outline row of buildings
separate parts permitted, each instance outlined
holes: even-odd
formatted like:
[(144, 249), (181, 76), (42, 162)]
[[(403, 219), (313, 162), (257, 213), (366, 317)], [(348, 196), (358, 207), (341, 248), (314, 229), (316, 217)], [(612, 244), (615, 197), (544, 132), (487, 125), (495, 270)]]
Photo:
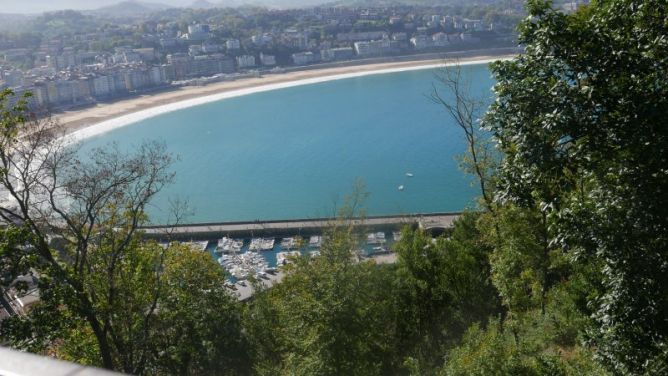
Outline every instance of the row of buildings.
[[(479, 20), (429, 13), (429, 8), (398, 7), (372, 10), (349, 8), (321, 8), (272, 11), (272, 24), (256, 23), (251, 30), (241, 26), (231, 30), (224, 22), (194, 21), (186, 26), (173, 20), (139, 21), (135, 23), (102, 24), (94, 31), (79, 34), (45, 37), (32, 47), (18, 44), (7, 39), (0, 40), (0, 88), (9, 87), (18, 92), (29, 91), (34, 93), (32, 100), (37, 107), (54, 110), (117, 98), (186, 82), (206, 82), (204, 78), (266, 70), (279, 66), (302, 66), (311, 64), (417, 53), (477, 48), (484, 33), (497, 35), (498, 24), (488, 24)], [(118, 47), (112, 40), (134, 41)], [(240, 18), (254, 16), (240, 11), (236, 14)]]
[[(121, 47), (108, 54), (83, 53), (66, 50), (60, 54), (46, 57), (46, 65), (25, 72), (16, 68), (0, 69), (0, 88), (9, 87), (18, 92), (33, 91), (32, 101), (36, 107), (46, 109), (57, 109), (88, 104), (103, 100), (107, 100), (168, 86), (173, 83), (203, 77), (207, 77), (247, 70), (270, 68), (277, 65), (275, 56), (261, 52), (257, 55), (244, 54), (235, 56), (221, 53), (202, 54), (198, 53), (175, 53), (166, 55), (166, 63), (155, 64), (157, 52), (152, 48), (133, 49), (126, 47)], [(343, 61), (356, 58), (377, 57), (403, 53), (412, 50), (420, 51), (451, 46), (469, 46), (480, 41), (468, 33), (438, 33), (431, 35), (420, 34), (408, 39), (407, 33), (348, 33), (343, 39), (351, 41), (351, 46), (325, 48), (293, 53), (289, 56), (293, 65), (300, 66), (323, 62)], [(370, 37), (380, 37), (376, 40), (363, 40)]]

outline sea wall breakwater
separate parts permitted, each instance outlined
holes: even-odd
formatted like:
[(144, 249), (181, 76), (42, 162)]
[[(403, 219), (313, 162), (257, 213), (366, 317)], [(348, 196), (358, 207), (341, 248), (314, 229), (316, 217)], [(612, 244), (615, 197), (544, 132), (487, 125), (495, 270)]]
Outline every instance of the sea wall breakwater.
[(277, 237), (286, 236), (308, 236), (321, 234), (330, 227), (337, 225), (351, 225), (361, 230), (370, 231), (398, 231), (404, 226), (418, 226), (424, 229), (437, 233), (450, 229), (456, 219), (461, 213), (451, 212), (453, 213), (423, 213), (382, 216), (372, 216), (347, 220), (343, 220), (336, 218), (321, 218), (238, 222), (240, 221), (194, 224), (145, 226), (140, 229), (146, 237), (161, 240), (181, 240), (206, 239), (211, 240), (226, 236), (245, 238), (271, 236)]

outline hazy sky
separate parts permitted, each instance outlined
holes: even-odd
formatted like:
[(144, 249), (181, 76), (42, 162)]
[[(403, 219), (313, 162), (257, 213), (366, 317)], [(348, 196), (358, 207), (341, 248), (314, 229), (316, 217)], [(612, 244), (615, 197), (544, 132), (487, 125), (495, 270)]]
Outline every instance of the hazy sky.
[[(76, 9), (80, 10), (87, 9), (96, 9), (104, 6), (121, 2), (123, 0), (0, 0), (0, 13), (40, 13), (45, 11), (49, 11), (65, 9)], [(152, 2), (175, 6), (184, 6), (192, 4), (195, 0), (147, 0), (144, 2)], [(208, 0), (213, 3), (218, 3), (222, 1), (216, 0)]]

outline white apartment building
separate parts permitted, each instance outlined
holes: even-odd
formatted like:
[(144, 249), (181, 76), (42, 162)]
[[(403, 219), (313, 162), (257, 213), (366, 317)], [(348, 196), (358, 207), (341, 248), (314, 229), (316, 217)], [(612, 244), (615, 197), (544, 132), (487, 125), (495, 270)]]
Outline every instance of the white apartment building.
[(240, 69), (244, 68), (253, 67), (256, 65), (255, 57), (251, 55), (241, 55), (236, 58), (237, 64), (237, 65)]
[(376, 56), (391, 51), (391, 44), (389, 39), (380, 39), (382, 40), (367, 41), (355, 42), (354, 47), (355, 51), (358, 56)]
[(314, 62), (315, 60), (315, 56), (312, 52), (308, 51), (310, 52), (305, 52), (295, 53), (291, 55), (294, 64), (297, 65), (306, 65)]

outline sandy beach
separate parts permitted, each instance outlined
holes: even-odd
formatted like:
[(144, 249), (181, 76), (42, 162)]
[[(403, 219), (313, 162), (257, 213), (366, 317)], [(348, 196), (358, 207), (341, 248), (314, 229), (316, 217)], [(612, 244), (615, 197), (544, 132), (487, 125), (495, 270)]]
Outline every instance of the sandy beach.
[[(64, 128), (65, 132), (74, 135), (76, 139), (81, 139), (105, 132), (105, 131), (163, 113), (231, 97), (304, 84), (375, 74), (388, 73), (409, 70), (435, 68), (447, 64), (443, 59), (426, 60), (369, 64), (305, 70), (273, 74), (255, 78), (247, 78), (210, 84), (203, 86), (189, 86), (177, 87), (172, 90), (132, 97), (109, 103), (101, 103), (84, 109), (64, 112), (53, 116)], [(510, 58), (514, 55), (496, 55), (494, 56), (478, 56), (458, 59), (456, 63), (465, 64), (483, 63), (506, 58)], [(95, 130), (89, 128), (100, 128)]]

